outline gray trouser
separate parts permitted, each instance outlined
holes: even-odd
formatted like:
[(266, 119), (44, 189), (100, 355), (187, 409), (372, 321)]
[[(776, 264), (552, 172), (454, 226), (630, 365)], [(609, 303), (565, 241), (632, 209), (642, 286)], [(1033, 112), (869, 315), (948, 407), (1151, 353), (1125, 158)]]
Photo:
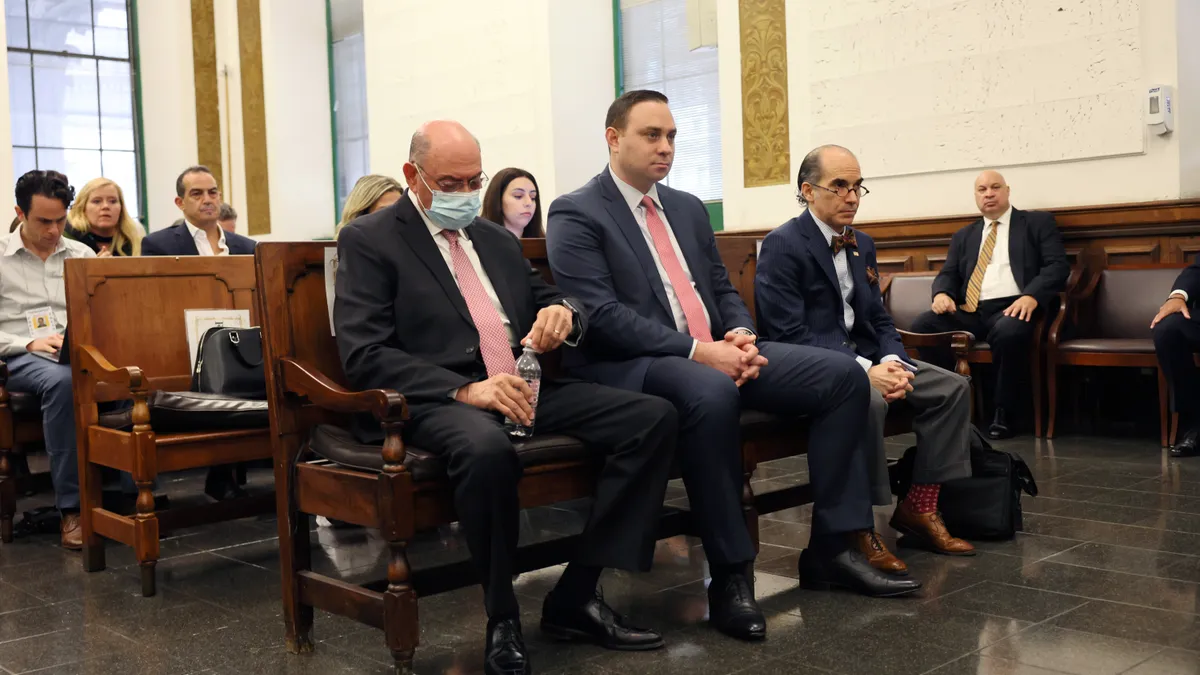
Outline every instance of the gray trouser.
[[(917, 439), (917, 449), (912, 478), (914, 484), (936, 484), (971, 476), (969, 444), (971, 398), (969, 379), (926, 362), (914, 361), (918, 369), (912, 382), (913, 390), (901, 401), (894, 403), (911, 407), (915, 413), (913, 426)], [(890, 505), (892, 500), (883, 432), (889, 405), (877, 389), (872, 388), (868, 428), (862, 442), (867, 443), (873, 504), (880, 506)]]

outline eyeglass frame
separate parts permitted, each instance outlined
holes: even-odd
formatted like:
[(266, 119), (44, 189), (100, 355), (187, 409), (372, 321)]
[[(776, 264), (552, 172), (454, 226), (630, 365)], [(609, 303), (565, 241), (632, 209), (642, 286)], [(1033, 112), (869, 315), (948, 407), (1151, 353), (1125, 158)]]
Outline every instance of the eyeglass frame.
[(812, 187), (819, 188), (828, 192), (835, 194), (840, 198), (844, 199), (853, 191), (859, 199), (871, 193), (862, 183), (854, 186), (849, 186), (845, 185), (834, 188), (825, 187), (815, 183), (809, 183)]
[[(457, 185), (455, 189), (447, 189), (445, 185), (440, 181), (434, 181), (440, 191), (447, 193), (456, 193), (461, 192), (464, 187), (469, 188), (467, 192), (481, 191), (489, 179), (485, 171), (481, 171), (477, 176), (467, 181), (457, 180)], [(427, 172), (418, 164), (413, 163), (420, 173), (428, 176)], [(477, 181), (479, 182), (477, 188), (471, 185)]]

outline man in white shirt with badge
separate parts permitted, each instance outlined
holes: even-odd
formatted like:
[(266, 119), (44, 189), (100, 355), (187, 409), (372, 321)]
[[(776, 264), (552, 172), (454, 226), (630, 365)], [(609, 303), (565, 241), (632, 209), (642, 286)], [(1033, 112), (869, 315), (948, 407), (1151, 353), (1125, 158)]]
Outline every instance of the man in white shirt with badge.
[(15, 192), (20, 228), (6, 235), (0, 243), (3, 259), (0, 263), (0, 354), (7, 366), (9, 391), (33, 394), (40, 399), (46, 450), (49, 457), (56, 505), (61, 515), (61, 545), (70, 550), (81, 550), (83, 545), (79, 517), (80, 504), (71, 371), (68, 365), (59, 363), (67, 320), (63, 263), (69, 258), (88, 258), (96, 256), (88, 246), (63, 237), (68, 209), (74, 197), (74, 191), (57, 172), (33, 170), (18, 179)]

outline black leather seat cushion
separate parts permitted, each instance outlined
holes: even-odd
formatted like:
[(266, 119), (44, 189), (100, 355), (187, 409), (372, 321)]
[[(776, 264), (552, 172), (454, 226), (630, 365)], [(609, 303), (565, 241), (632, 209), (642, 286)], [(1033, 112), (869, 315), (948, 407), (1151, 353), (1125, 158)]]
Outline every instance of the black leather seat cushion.
[(1060, 343), (1059, 350), (1064, 352), (1117, 353), (1155, 353), (1154, 343), (1152, 339), (1093, 338), (1084, 338), (1071, 340)]
[(9, 406), (14, 416), (23, 416), (40, 415), (41, 401), (40, 396), (30, 393), (9, 390)]
[(223, 430), (264, 428), (269, 426), (268, 405), (265, 400), (240, 399), (223, 395), (192, 392), (176, 392), (154, 391), (149, 398), (151, 426), (158, 433), (178, 433)]
[[(349, 431), (333, 425), (318, 425), (310, 432), (309, 449), (320, 457), (349, 468), (367, 471), (378, 472), (382, 470), (382, 446), (359, 443)], [(598, 453), (589, 452), (580, 441), (562, 435), (535, 436), (532, 440), (514, 443), (522, 468), (557, 462), (599, 457)], [(444, 458), (407, 444), (404, 465), (415, 481), (446, 479), (446, 462)]]

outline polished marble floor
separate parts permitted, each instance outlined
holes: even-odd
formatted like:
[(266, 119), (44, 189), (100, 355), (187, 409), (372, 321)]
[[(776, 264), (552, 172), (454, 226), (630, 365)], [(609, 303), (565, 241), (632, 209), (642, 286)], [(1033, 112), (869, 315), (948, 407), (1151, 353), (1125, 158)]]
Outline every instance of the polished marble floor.
[[(1171, 460), (1150, 441), (1080, 438), (1036, 442), (1026, 437), (1000, 444), (1025, 456), (1040, 483), (1041, 497), (1025, 499), (1026, 532), (1011, 542), (982, 544), (977, 558), (951, 558), (908, 552), (902, 554), (926, 586), (920, 597), (877, 601), (843, 593), (799, 591), (795, 563), (808, 537), (806, 508), (763, 517), (763, 549), (757, 567), (757, 591), (769, 619), (769, 639), (752, 646), (720, 636), (706, 626), (705, 565), (697, 542), (683, 537), (659, 542), (655, 570), (647, 576), (608, 572), (602, 582), (605, 597), (616, 609), (665, 632), (667, 648), (653, 653), (609, 653), (594, 647), (556, 644), (542, 637), (536, 628), (541, 599), (561, 571), (560, 567), (523, 575), (518, 582), (535, 672), (593, 674), (685, 673), (1023, 675), (1200, 674), (1200, 460)], [(282, 645), (275, 522), (263, 517), (174, 533), (162, 541), (159, 595), (140, 598), (133, 556), (128, 548), (109, 546), (107, 571), (84, 574), (77, 555), (58, 549), (54, 536), (30, 537), (0, 547), (0, 673), (106, 673), (171, 675), (189, 673), (388, 673), (390, 661), (381, 632), (318, 611), (315, 628), (316, 651), (306, 656), (288, 655)], [(481, 673), (484, 619), (478, 589), (466, 589), (421, 600), (422, 632), (415, 670), (421, 673)], [(318, 570), (358, 582), (382, 576), (385, 545), (370, 531), (315, 528), (313, 561)], [(577, 531), (582, 521), (578, 511), (561, 507), (525, 513), (522, 537), (531, 541)], [(454, 531), (447, 529), (413, 547), (415, 565), (429, 565), (466, 555)], [(763, 467), (759, 490), (806, 479), (802, 457)], [(200, 491), (201, 478), (192, 474), (159, 483), (175, 502)], [(889, 537), (886, 509), (877, 514), (879, 529)], [(668, 497), (678, 503), (687, 498), (675, 484)], [(23, 510), (43, 502), (35, 496), (21, 501)], [(262, 484), (270, 475), (251, 475)]]

